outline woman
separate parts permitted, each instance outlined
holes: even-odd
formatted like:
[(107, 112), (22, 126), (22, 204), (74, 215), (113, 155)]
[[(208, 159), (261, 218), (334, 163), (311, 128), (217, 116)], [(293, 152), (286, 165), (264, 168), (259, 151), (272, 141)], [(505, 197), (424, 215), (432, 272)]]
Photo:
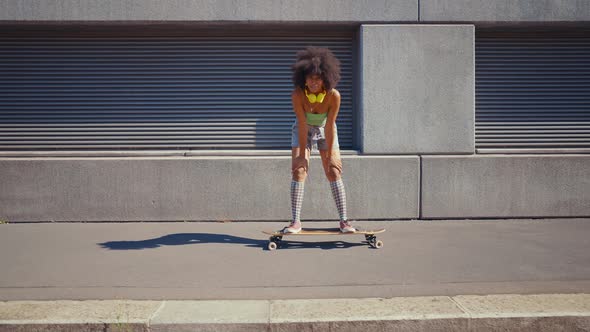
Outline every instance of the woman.
[(340, 63), (329, 49), (309, 47), (297, 53), (296, 63), (292, 66), (294, 87), (292, 94), (292, 100), (293, 110), (296, 116), (296, 120), (292, 128), (292, 174), (291, 191), (292, 221), (283, 231), (287, 233), (298, 233), (301, 229), (300, 215), (311, 150), (317, 146), (320, 153), (325, 174), (330, 184), (331, 190), (339, 213), (340, 221), (339, 227), (342, 232), (352, 232), (356, 230), (347, 222), (345, 189), (341, 178), (342, 170), (342, 164), (340, 156), (337, 132), (336, 121), (340, 106), (340, 94), (335, 88), (340, 78)]

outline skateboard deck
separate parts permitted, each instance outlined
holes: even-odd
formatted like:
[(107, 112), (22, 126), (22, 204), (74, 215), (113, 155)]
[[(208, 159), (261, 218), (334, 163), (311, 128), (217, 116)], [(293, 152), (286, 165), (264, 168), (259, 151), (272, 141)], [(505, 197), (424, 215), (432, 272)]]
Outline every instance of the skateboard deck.
[(265, 234), (270, 235), (268, 246), (268, 250), (274, 250), (281, 245), (283, 235), (284, 236), (294, 236), (327, 235), (365, 235), (365, 238), (370, 246), (378, 249), (383, 247), (383, 241), (377, 240), (376, 235), (385, 231), (384, 227), (383, 229), (370, 230), (358, 229), (354, 232), (341, 232), (339, 228), (303, 228), (299, 233), (285, 233), (281, 230), (277, 231), (261, 231)]

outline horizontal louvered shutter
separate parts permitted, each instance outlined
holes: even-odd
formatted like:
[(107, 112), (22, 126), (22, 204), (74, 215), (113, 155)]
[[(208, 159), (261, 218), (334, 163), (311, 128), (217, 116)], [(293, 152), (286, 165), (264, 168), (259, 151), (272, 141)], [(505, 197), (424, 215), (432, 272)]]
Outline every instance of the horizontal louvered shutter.
[(347, 34), (323, 35), (281, 36), (137, 37), (42, 37), (1, 37), (0, 45), (0, 151), (40, 150), (185, 149), (290, 149), (291, 126), (295, 118), (291, 105), (290, 94), (292, 90), (291, 67), (297, 50), (309, 45), (329, 47), (342, 63), (342, 78), (337, 87), (342, 96), (341, 108), (337, 123), (341, 149), (352, 149), (352, 37)]
[(513, 150), (566, 152), (569, 151), (590, 151), (590, 30), (585, 32), (578, 30), (566, 31), (484, 30), (476, 32), (475, 61), (476, 69), (476, 147), (478, 152)]

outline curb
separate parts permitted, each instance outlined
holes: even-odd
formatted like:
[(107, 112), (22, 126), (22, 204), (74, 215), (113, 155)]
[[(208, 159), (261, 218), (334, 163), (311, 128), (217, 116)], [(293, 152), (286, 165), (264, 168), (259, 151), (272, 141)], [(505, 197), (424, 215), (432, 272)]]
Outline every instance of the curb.
[(519, 295), (507, 294), (503, 295), (478, 295), (350, 299), (278, 300), (182, 301), (138, 301), (124, 300), (102, 301), (20, 301), (0, 302), (0, 332), (11, 331), (27, 332), (32, 331), (210, 331), (334, 331), (515, 331), (590, 331), (590, 294), (549, 294)]

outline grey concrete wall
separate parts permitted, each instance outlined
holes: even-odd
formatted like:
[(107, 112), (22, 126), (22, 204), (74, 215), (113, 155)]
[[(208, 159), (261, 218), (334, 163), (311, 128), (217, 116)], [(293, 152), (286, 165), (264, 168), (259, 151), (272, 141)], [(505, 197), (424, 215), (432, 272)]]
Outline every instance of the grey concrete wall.
[[(160, 158), (38, 158), (30, 159), (6, 158), (0, 160), (0, 220), (13, 222), (26, 221), (116, 221), (207, 220), (290, 220), (290, 157), (164, 157)], [(350, 219), (417, 218), (419, 206), (419, 157), (371, 157), (343, 156), (345, 186)], [(306, 182), (302, 219), (338, 219), (338, 213), (318, 157), (313, 157), (310, 167), (311, 179)]]
[(470, 25), (362, 25), (360, 34), (361, 106), (361, 149), (363, 153), (378, 154), (443, 153), (474, 153), (474, 27)]
[(556, 155), (522, 156), (493, 155), (489, 156), (422, 156), (422, 218), (435, 218), (504, 217), (545, 217), (568, 216), (590, 216), (590, 155)]
[(471, 22), (557, 22), (590, 21), (590, 1), (586, 0), (451, 0), (420, 0), (420, 22), (437, 21), (454, 22), (452, 21)]
[[(133, 158), (0, 158), (0, 220), (13, 222), (62, 221), (152, 221), (207, 220), (288, 220), (290, 216), (289, 188), (290, 182), (290, 157), (137, 157)], [(344, 179), (348, 200), (349, 219), (418, 219), (421, 198), (422, 218), (541, 217), (590, 216), (590, 155), (519, 156), (497, 155), (487, 156), (474, 155), (470, 156), (422, 156), (422, 171), (417, 156), (344, 156)], [(306, 184), (302, 220), (336, 220), (338, 215), (318, 157), (314, 157), (310, 166), (311, 177)]]
[[(148, 21), (161, 22), (186, 21), (207, 23), (224, 22), (327, 22), (363, 24), (359, 32), (358, 138), (361, 152), (383, 156), (344, 156), (349, 215), (351, 219), (392, 218), (417, 218), (421, 198), (423, 218), (590, 216), (588, 156), (457, 156), (474, 152), (474, 26), (469, 24), (451, 25), (406, 25), (402, 22), (590, 22), (590, 0), (335, 0), (325, 1), (303, 0), (103, 0), (2, 0), (0, 4), (0, 22), (73, 21)], [(82, 158), (0, 159), (0, 221), (51, 221), (266, 220), (286, 220), (290, 217), (288, 157), (256, 157)], [(337, 214), (319, 159), (315, 157), (303, 207), (303, 219), (337, 219)], [(423, 156), (421, 189), (419, 156), (385, 156), (392, 154), (454, 154), (450, 156)], [(391, 21), (397, 24), (366, 25)]]
[(144, 0), (53, 0), (47, 1), (25, 0), (2, 0), (0, 4), (0, 20), (45, 21), (110, 21), (114, 20), (133, 21), (143, 20), (152, 21), (317, 21), (390, 21), (416, 21), (418, 17), (418, 2), (414, 0), (349, 0), (327, 1), (305, 0)]

